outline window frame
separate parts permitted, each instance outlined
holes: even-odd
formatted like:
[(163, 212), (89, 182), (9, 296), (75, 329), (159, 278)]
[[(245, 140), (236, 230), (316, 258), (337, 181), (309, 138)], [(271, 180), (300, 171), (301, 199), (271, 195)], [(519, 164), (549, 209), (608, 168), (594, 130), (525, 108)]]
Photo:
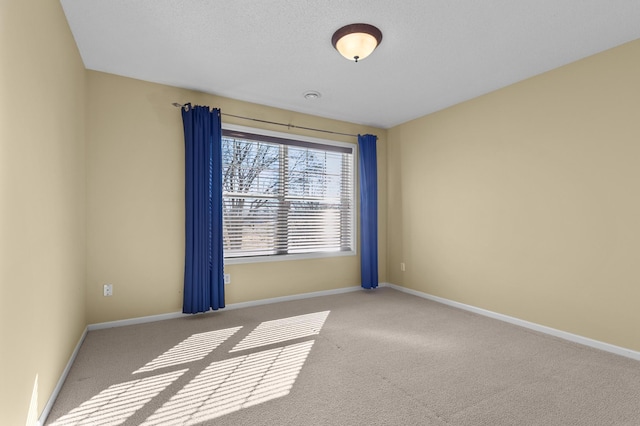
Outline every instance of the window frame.
[(318, 138), (274, 131), (239, 125), (226, 123), (222, 122), (222, 130), (244, 133), (261, 136), (267, 138), (284, 139), (299, 142), (301, 146), (307, 146), (313, 149), (313, 145), (327, 146), (347, 148), (352, 150), (351, 164), (352, 174), (351, 206), (352, 206), (350, 217), (351, 227), (351, 250), (337, 251), (288, 254), (275, 254), (254, 256), (232, 257), (224, 257), (224, 265), (285, 261), (351, 256), (357, 255), (358, 216), (357, 213), (358, 206), (357, 202), (358, 196), (358, 160), (358, 147), (356, 143), (351, 143)]

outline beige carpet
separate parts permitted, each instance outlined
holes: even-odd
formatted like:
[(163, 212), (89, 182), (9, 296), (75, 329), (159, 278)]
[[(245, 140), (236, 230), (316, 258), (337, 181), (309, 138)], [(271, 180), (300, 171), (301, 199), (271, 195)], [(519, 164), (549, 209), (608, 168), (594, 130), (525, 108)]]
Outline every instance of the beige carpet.
[(640, 425), (640, 362), (620, 357), (412, 296), (387, 288), (232, 310), (160, 322), (89, 332), (47, 421), (47, 425), (431, 425)]

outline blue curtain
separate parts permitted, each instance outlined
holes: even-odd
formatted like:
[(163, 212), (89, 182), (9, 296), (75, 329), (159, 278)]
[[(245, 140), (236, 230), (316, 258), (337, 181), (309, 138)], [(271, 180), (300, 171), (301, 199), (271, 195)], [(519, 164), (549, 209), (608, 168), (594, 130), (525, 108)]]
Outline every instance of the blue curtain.
[(358, 135), (359, 157), (360, 206), (361, 227), (360, 231), (361, 253), (361, 286), (367, 289), (376, 288), (378, 284), (378, 243), (377, 178), (376, 135)]
[(220, 110), (202, 106), (192, 106), (188, 103), (182, 109), (185, 143), (185, 232), (186, 230), (183, 312), (188, 313), (206, 312), (212, 309), (216, 310), (225, 307), (222, 229), (222, 190), (221, 127)]

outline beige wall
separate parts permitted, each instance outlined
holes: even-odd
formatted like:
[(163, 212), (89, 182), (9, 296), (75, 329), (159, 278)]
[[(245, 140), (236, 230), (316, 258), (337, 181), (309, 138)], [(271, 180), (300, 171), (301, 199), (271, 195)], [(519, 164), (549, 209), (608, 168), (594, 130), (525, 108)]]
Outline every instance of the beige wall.
[[(389, 281), (417, 290), (639, 351), (640, 347), (640, 267), (640, 41), (636, 41), (476, 99), (396, 127), (389, 131)], [(398, 264), (405, 260), (408, 269), (401, 274)]]
[(0, 4), (0, 301), (0, 423), (7, 425), (33, 424), (42, 411), (86, 325), (85, 316), (84, 254), (85, 250), (84, 68), (58, 1), (8, 0)]
[[(378, 148), (380, 180), (380, 281), (386, 281), (386, 131), (243, 102), (172, 87), (90, 71), (88, 75), (87, 210), (88, 231), (87, 240), (87, 314), (89, 324), (178, 311), (182, 309), (182, 287), (184, 259), (184, 142), (180, 110), (171, 106), (172, 102), (199, 104), (222, 108), (222, 112), (265, 120), (346, 133), (373, 133), (379, 136)], [(359, 256), (229, 265), (225, 271), (232, 274), (232, 284), (226, 287), (226, 304), (360, 285)], [(223, 122), (287, 132), (288, 128), (223, 117)], [(290, 129), (291, 133), (356, 143), (355, 137), (340, 137)], [(113, 297), (104, 297), (101, 290), (104, 283), (114, 284)]]

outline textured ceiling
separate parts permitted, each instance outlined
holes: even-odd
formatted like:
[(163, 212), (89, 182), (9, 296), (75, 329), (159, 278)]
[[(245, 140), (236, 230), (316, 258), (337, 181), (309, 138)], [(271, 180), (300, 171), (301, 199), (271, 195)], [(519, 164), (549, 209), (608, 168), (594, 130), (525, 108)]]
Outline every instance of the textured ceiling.
[[(345, 121), (387, 128), (472, 98), (640, 37), (640, 0), (339, 0), (233, 0), (61, 0), (66, 15), (86, 68)], [(342, 58), (331, 46), (331, 36), (339, 27), (356, 22), (372, 23), (383, 31), (383, 42), (370, 57), (357, 63)], [(307, 91), (319, 91), (320, 99), (308, 100), (302, 96)]]

